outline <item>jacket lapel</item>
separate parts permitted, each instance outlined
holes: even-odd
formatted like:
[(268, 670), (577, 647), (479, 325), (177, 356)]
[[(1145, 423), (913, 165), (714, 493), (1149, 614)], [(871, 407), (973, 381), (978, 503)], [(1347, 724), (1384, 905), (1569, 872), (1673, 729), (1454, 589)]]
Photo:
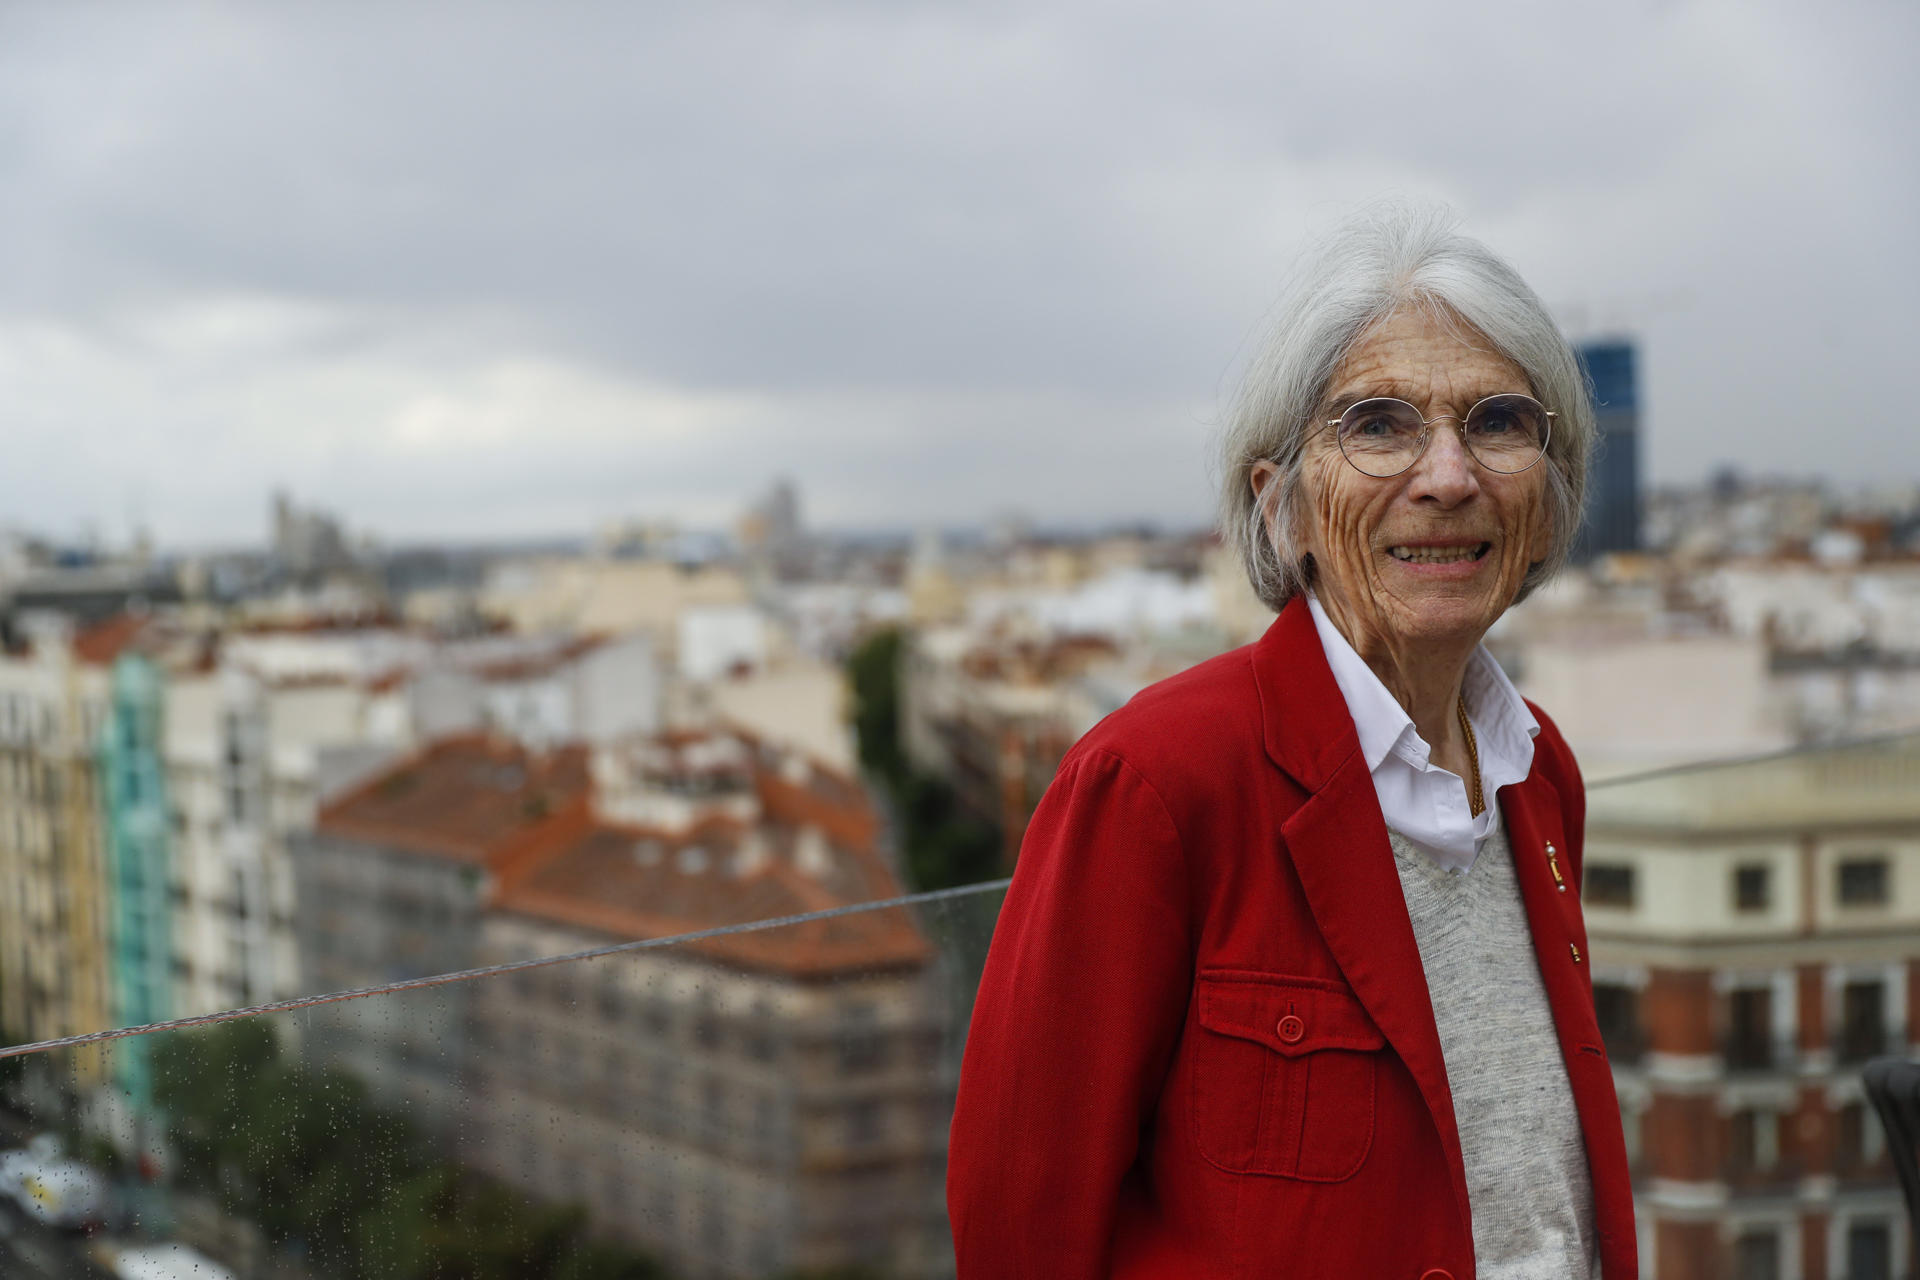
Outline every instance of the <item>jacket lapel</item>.
[(1445, 1153), (1461, 1222), (1470, 1233), (1471, 1215), (1463, 1159), (1432, 1004), (1380, 807), (1350, 713), (1328, 666), (1304, 598), (1293, 599), (1255, 647), (1253, 659), (1269, 756), (1310, 794), (1281, 827), (1287, 847), (1317, 926), (1354, 992), (1411, 1073), (1432, 1114)]
[[(1557, 790), (1541, 773), (1537, 765), (1524, 784), (1502, 790), (1501, 803), (1518, 880), (1587, 1151), (1605, 1275), (1631, 1275), (1637, 1265), (1629, 1175), (1619, 1105), (1593, 1006), (1587, 938), (1579, 924), (1579, 889), (1565, 839)], [(1557, 853), (1550, 864), (1546, 851), (1550, 843)]]

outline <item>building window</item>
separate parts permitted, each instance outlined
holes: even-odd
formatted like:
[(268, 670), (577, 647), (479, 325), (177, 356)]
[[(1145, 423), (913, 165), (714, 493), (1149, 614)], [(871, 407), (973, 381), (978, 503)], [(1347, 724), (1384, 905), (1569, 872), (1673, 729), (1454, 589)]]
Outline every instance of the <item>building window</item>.
[(1884, 1137), (1877, 1117), (1864, 1102), (1854, 1102), (1840, 1108), (1836, 1117), (1836, 1162), (1841, 1170), (1865, 1170), (1876, 1164), (1885, 1150)]
[(721, 1037), (719, 1016), (710, 994), (703, 992), (697, 999), (693, 1021), (693, 1038), (696, 1045), (704, 1049), (718, 1048)]
[(1730, 1121), (1729, 1162), (1734, 1173), (1747, 1174), (1771, 1169), (1778, 1161), (1778, 1116), (1771, 1110), (1749, 1108), (1735, 1112)]
[(1763, 988), (1736, 989), (1730, 993), (1728, 1035), (1724, 1050), (1726, 1064), (1729, 1070), (1753, 1070), (1769, 1068), (1773, 1065), (1771, 1008), (1771, 990)]
[(758, 1061), (770, 1061), (775, 1057), (776, 1051), (774, 1032), (774, 1013), (771, 1005), (765, 1000), (759, 1000), (754, 1003), (745, 1032), (745, 1046), (748, 1056)]
[(660, 1060), (655, 1063), (652, 1075), (652, 1105), (654, 1128), (659, 1132), (670, 1136), (678, 1131), (680, 1114), (677, 1105), (677, 1080), (673, 1066), (669, 1061)]
[(727, 1137), (727, 1094), (725, 1083), (717, 1076), (709, 1076), (703, 1083), (703, 1121), (708, 1141), (716, 1144), (723, 1143)]
[(1744, 1230), (1735, 1241), (1732, 1280), (1781, 1280), (1779, 1237), (1777, 1231), (1769, 1228)]
[(1840, 1055), (1842, 1061), (1855, 1062), (1886, 1053), (1886, 1034), (1884, 984), (1877, 980), (1848, 982), (1842, 989), (1841, 1013), (1842, 1017)]
[(858, 1147), (877, 1141), (881, 1132), (881, 1116), (878, 1103), (871, 1099), (860, 1099), (851, 1105), (847, 1114), (849, 1144)]
[(1857, 1222), (1849, 1225), (1847, 1237), (1847, 1267), (1845, 1274), (1849, 1280), (1892, 1280), (1892, 1254), (1890, 1232), (1886, 1222)]
[(641, 1008), (643, 1029), (649, 1036), (657, 1039), (665, 1037), (669, 1032), (671, 1023), (667, 1006), (663, 999), (657, 995), (648, 995)]
[(1637, 992), (1623, 983), (1595, 982), (1593, 991), (1598, 1024), (1609, 1058), (1616, 1062), (1629, 1063), (1639, 1061), (1643, 1048), (1638, 1017)]
[(843, 1072), (852, 1073), (878, 1069), (884, 1061), (884, 1041), (877, 1024), (876, 1010), (869, 1004), (855, 1003), (842, 1007), (842, 1027), (838, 1031), (840, 1067)]
[(1736, 868), (1733, 881), (1735, 910), (1741, 912), (1754, 912), (1767, 910), (1770, 904), (1769, 868), (1764, 865), (1747, 865)]
[(1590, 904), (1631, 908), (1634, 904), (1635, 890), (1634, 867), (1624, 864), (1593, 862), (1586, 865), (1583, 899)]
[(1838, 897), (1841, 906), (1885, 905), (1888, 900), (1889, 867), (1887, 859), (1882, 857), (1848, 859), (1840, 862), (1837, 869)]
[(778, 1100), (771, 1094), (762, 1093), (756, 1097), (754, 1111), (753, 1136), (763, 1153), (771, 1153), (780, 1147)]

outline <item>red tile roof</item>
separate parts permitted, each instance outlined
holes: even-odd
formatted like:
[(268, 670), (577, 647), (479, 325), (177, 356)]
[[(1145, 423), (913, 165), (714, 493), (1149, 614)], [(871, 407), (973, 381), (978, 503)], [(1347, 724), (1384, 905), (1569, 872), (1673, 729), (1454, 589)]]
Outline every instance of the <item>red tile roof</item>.
[(135, 644), (152, 619), (145, 615), (121, 613), (77, 632), (72, 641), (72, 651), (78, 661), (93, 665), (110, 665), (124, 652)]
[[(827, 863), (834, 870), (817, 878), (795, 865), (798, 829), (772, 823), (750, 827), (718, 819), (681, 835), (593, 821), (564, 834), (500, 884), (496, 909), (570, 926), (621, 941), (661, 937), (815, 911), (900, 894), (898, 882), (876, 860), (853, 849), (829, 848)], [(891, 908), (732, 934), (685, 944), (691, 951), (739, 967), (809, 979), (851, 972), (919, 967), (933, 954), (910, 909)], [(738, 861), (744, 844), (758, 836), (759, 853), (744, 867)]]
[(468, 734), (442, 739), (339, 796), (323, 807), (315, 827), (320, 834), (461, 860), (501, 870), (522, 852), (540, 844), (555, 820), (585, 815), (590, 785), (586, 749), (574, 745), (540, 755), (513, 741), (484, 734)]
[(599, 634), (588, 634), (572, 640), (549, 652), (510, 657), (478, 665), (472, 672), (477, 678), (491, 682), (511, 682), (549, 675), (607, 643), (609, 637)]
[[(669, 936), (894, 897), (904, 892), (877, 847), (878, 818), (857, 783), (818, 769), (800, 784), (773, 773), (757, 753), (752, 758), (763, 817), (752, 823), (717, 814), (680, 833), (601, 820), (592, 815), (587, 751), (575, 745), (540, 756), (509, 740), (481, 733), (442, 739), (325, 805), (315, 827), (325, 836), (482, 865), (496, 873), (493, 908), (569, 926), (621, 941)], [(889, 909), (687, 943), (704, 956), (740, 967), (804, 977), (919, 966), (931, 957), (930, 946), (908, 910)]]

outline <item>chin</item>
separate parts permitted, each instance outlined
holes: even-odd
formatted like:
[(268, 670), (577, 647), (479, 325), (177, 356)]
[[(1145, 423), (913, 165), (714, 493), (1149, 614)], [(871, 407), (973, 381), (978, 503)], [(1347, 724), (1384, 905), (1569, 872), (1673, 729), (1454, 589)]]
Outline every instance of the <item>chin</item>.
[(1404, 601), (1396, 629), (1406, 638), (1415, 641), (1455, 641), (1469, 637), (1477, 641), (1505, 609), (1483, 595), (1466, 598), (1435, 592), (1429, 599), (1414, 598)]

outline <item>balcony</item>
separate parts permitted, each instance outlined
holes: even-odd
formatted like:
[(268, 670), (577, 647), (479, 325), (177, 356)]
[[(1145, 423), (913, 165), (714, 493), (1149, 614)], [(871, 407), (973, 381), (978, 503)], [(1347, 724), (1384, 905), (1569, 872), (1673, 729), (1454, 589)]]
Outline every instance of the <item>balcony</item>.
[(1792, 1068), (1796, 1060), (1796, 1050), (1791, 1038), (1776, 1037), (1769, 1035), (1729, 1035), (1721, 1041), (1721, 1056), (1728, 1074), (1762, 1073), (1788, 1070)]

